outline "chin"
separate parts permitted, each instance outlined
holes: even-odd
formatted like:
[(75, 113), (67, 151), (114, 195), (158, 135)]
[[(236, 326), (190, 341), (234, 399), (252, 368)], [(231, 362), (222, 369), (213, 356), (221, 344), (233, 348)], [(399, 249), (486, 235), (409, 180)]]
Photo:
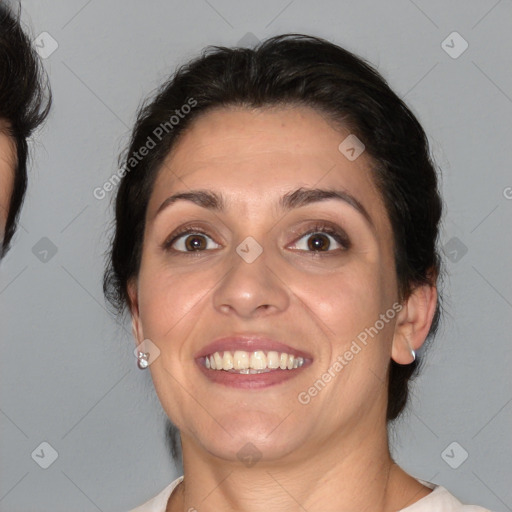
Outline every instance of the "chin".
[(215, 457), (236, 462), (241, 462), (249, 467), (260, 460), (269, 462), (283, 459), (293, 453), (302, 443), (297, 437), (297, 425), (289, 423), (285, 426), (283, 420), (275, 415), (258, 413), (248, 414), (242, 418), (238, 417), (237, 419), (219, 418), (219, 422), (223, 425), (229, 425), (226, 431), (217, 425), (214, 429), (209, 429), (202, 434), (202, 444), (205, 450)]

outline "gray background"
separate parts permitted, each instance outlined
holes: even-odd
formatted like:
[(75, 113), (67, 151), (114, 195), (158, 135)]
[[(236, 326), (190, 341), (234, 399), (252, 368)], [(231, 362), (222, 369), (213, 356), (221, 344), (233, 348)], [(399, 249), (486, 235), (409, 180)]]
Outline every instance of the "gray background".
[[(0, 267), (1, 339), (0, 376), (0, 511), (125, 511), (156, 494), (178, 474), (164, 443), (164, 416), (153, 390), (149, 373), (136, 369), (130, 325), (120, 325), (107, 313), (101, 290), (101, 273), (111, 214), (109, 197), (99, 202), (92, 192), (115, 172), (118, 152), (125, 143), (139, 102), (168, 74), (208, 44), (235, 45), (250, 32), (259, 39), (289, 31), (323, 36), (373, 62), (418, 116), (429, 135), (437, 164), (443, 169), (442, 189), (447, 208), (441, 239), (446, 246), (448, 278), (444, 287), (448, 312), (442, 330), (429, 351), (425, 370), (414, 386), (412, 404), (393, 435), (393, 452), (400, 464), (414, 476), (442, 484), (463, 501), (481, 504), (495, 511), (512, 510), (512, 381), (511, 363), (512, 297), (511, 249), (512, 177), (510, 160), (512, 105), (512, 4), (510, 0), (434, 1), (344, 1), (263, 0), (256, 2), (220, 0), (163, 1), (23, 0), (23, 18), (35, 36), (47, 31), (59, 46), (46, 60), (56, 101), (49, 121), (32, 146), (35, 163), (30, 174), (30, 188), (14, 248)], [(455, 30), (470, 44), (458, 58), (450, 57), (440, 44)], [(38, 459), (30, 455), (44, 441), (54, 448), (59, 456), (47, 470), (35, 463), (51, 455), (48, 447)], [(454, 470), (442, 457), (451, 442), (459, 443), (449, 452), (452, 466), (468, 452), (468, 459)], [(461, 50), (460, 41), (447, 39), (452, 52)]]

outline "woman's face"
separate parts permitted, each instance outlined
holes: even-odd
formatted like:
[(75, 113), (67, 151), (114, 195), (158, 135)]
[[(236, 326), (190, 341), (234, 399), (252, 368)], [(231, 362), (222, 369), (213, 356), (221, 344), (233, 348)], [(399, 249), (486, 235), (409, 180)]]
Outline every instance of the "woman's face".
[[(278, 109), (221, 109), (205, 114), (195, 122), (171, 152), (159, 174), (148, 206), (141, 264), (137, 282), (129, 287), (138, 342), (148, 338), (161, 351), (150, 367), (157, 394), (167, 414), (180, 430), (184, 441), (224, 459), (236, 460), (253, 449), (267, 460), (310, 456), (327, 439), (356, 441), (375, 433), (377, 424), (384, 426), (387, 395), (385, 383), (394, 337), (397, 290), (391, 227), (381, 198), (373, 182), (369, 159), (364, 152), (354, 160), (360, 147), (351, 152), (348, 141), (338, 149), (350, 132), (341, 133), (314, 110), (303, 107)], [(197, 358), (214, 339), (242, 336), (270, 338), (309, 356), (302, 368), (273, 371), (290, 378), (272, 380), (268, 374), (236, 375), (238, 386), (219, 378), (220, 371), (201, 367), (205, 358)], [(165, 202), (171, 195), (200, 191), (222, 197), (223, 208), (213, 209), (213, 203), (181, 199)], [(301, 203), (297, 190), (338, 190), (345, 199), (330, 198), (319, 200), (320, 194)], [(192, 232), (175, 238), (175, 233), (189, 226)]]

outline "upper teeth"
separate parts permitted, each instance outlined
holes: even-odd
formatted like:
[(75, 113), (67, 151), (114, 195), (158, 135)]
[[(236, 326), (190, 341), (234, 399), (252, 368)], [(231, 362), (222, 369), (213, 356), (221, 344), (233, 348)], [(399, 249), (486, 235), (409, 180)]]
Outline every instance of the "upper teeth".
[(223, 355), (217, 352), (205, 357), (205, 364), (207, 368), (215, 370), (247, 370), (252, 369), (256, 370), (275, 369), (279, 368), (283, 370), (287, 369), (291, 370), (299, 367), (304, 364), (304, 359), (287, 353), (279, 353), (276, 351), (269, 351), (266, 353), (261, 350), (250, 352), (238, 350), (233, 352), (224, 350)]

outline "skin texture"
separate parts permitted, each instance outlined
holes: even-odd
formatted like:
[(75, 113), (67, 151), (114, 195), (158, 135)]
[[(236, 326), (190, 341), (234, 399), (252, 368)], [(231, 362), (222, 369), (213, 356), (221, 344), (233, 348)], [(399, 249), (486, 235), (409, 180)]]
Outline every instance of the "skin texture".
[[(349, 347), (360, 332), (373, 325), (398, 299), (391, 227), (380, 195), (372, 182), (371, 162), (365, 153), (351, 162), (337, 148), (349, 132), (341, 132), (311, 108), (298, 107), (274, 109), (217, 109), (197, 119), (168, 156), (158, 176), (148, 207), (140, 274), (128, 285), (136, 344), (148, 338), (160, 349), (160, 356), (149, 367), (162, 407), (181, 431), (185, 479), (168, 502), (168, 510), (241, 511), (271, 510), (346, 511), (397, 511), (432, 492), (400, 469), (389, 456), (385, 416), (387, 400), (386, 377), (390, 359), (406, 365), (413, 359), (409, 347), (417, 350), (427, 337), (437, 298), (435, 287), (419, 286), (394, 318), (305, 406), (296, 397), (309, 388)], [(260, 390), (242, 390), (211, 383), (197, 367), (193, 356), (205, 345), (220, 337), (249, 331), (262, 334), (313, 354), (313, 364), (291, 380)], [(355, 197), (368, 211), (374, 227), (351, 205), (332, 199), (283, 212), (278, 210), (279, 197), (300, 187), (340, 188)], [(162, 202), (173, 193), (205, 188), (223, 194), (227, 204), (225, 212), (214, 212), (182, 199), (155, 215)], [(208, 232), (203, 251), (184, 255), (186, 235), (174, 243), (175, 252), (161, 248), (174, 230), (193, 221)], [(320, 240), (324, 252), (314, 255), (307, 232), (317, 220), (329, 222), (344, 230), (352, 245), (345, 250), (326, 233)], [(263, 247), (263, 253), (249, 265), (235, 252), (236, 247), (250, 235)], [(253, 467), (245, 467), (236, 455), (250, 441), (263, 456)]]
[(4, 235), (6, 223), (12, 191), (14, 178), (14, 170), (16, 158), (16, 152), (14, 143), (11, 137), (6, 134), (6, 123), (0, 120), (0, 235), (2, 239)]

